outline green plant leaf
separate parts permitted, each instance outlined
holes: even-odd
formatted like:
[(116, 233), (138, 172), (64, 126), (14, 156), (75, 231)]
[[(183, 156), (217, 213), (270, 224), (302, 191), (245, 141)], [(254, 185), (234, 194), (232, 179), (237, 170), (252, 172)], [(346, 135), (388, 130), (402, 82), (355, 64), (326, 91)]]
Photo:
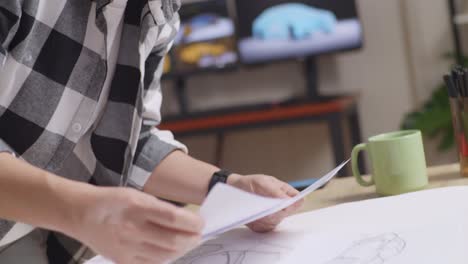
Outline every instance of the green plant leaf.
[[(455, 140), (449, 101), (446, 86), (443, 84), (437, 86), (430, 98), (421, 108), (415, 111), (408, 113), (404, 118), (401, 125), (402, 129), (420, 129), (424, 135), (430, 138), (434, 138), (440, 136), (440, 140), (438, 146), (438, 150), (443, 151), (450, 149), (455, 145)], [(453, 52), (447, 52), (441, 55), (443, 59), (452, 61), (454, 67), (457, 62), (457, 55)], [(460, 60), (461, 66), (468, 67), (468, 56), (463, 56)]]
[(455, 145), (455, 141), (453, 127), (450, 127), (453, 129), (448, 129), (443, 132), (442, 138), (438, 146), (438, 150), (441, 151), (445, 151), (449, 150)]
[(445, 85), (440, 85), (433, 93), (431, 97), (423, 106), (420, 110), (412, 112), (406, 115), (401, 126), (404, 129), (416, 129), (421, 130), (424, 135), (430, 138), (433, 138), (439, 135), (442, 135), (441, 140), (439, 143), (439, 150), (446, 150), (454, 145), (453, 131), (449, 101)]

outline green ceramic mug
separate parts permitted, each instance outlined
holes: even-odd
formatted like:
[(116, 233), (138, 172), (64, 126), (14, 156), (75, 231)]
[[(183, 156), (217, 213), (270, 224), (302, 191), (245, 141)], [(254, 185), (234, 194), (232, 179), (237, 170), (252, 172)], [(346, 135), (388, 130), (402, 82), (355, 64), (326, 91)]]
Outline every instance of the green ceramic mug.
[[(421, 133), (419, 130), (406, 130), (382, 134), (369, 138), (368, 143), (359, 144), (353, 148), (352, 155), (352, 167), (353, 173), (358, 183), (363, 186), (376, 186), (376, 192), (380, 195), (394, 195), (423, 189), (428, 183), (425, 156)], [(362, 177), (357, 166), (358, 162), (358, 153), (363, 150), (367, 150), (373, 169), (371, 179), (367, 180)]]

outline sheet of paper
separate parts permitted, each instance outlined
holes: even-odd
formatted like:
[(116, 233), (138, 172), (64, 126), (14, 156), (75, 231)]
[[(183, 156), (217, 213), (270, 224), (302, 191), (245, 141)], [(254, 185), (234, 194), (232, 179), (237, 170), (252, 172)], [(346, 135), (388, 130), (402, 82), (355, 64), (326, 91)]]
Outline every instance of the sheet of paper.
[(223, 234), (215, 239), (206, 242), (198, 248), (178, 260), (173, 264), (303, 264), (391, 264), (403, 264), (414, 263), (437, 264), (443, 263), (464, 264), (468, 258), (466, 247), (468, 243), (468, 202), (468, 187), (456, 187), (421, 192), (342, 205), (290, 217), (272, 234), (256, 234), (244, 228), (239, 228)]
[(268, 198), (249, 193), (223, 184), (217, 184), (213, 189), (205, 200), (200, 209), (200, 213), (205, 220), (205, 227), (202, 234), (204, 240), (212, 238), (234, 228), (254, 221), (277, 212), (293, 204), (322, 186), (333, 178), (349, 161), (345, 161), (334, 169), (305, 189), (298, 195), (289, 199), (276, 199)]
[(468, 258), (466, 247), (468, 243), (468, 203), (463, 202), (468, 199), (468, 187), (452, 187), (418, 192), (397, 196), (341, 205), (293, 217), (286, 220), (283, 227), (289, 231), (300, 230), (305, 234), (304, 240), (295, 246), (295, 250), (279, 263), (305, 263), (304, 260), (313, 256), (314, 263), (323, 264), (333, 264), (356, 263), (369, 264), (377, 263), (381, 264), (388, 263), (396, 264), (417, 263), (433, 264), (442, 263), (460, 264), (465, 263)]
[(112, 261), (106, 259), (101, 256), (97, 256), (93, 258), (86, 262), (84, 263), (87, 264), (113, 264), (113, 262), (110, 262)]
[[(239, 228), (225, 233), (215, 239), (208, 241), (196, 249), (171, 264), (272, 264), (276, 263), (290, 254), (294, 252), (294, 245), (300, 244), (304, 237), (303, 232), (290, 232), (286, 231), (263, 234), (254, 233), (245, 228)], [(314, 263), (309, 261), (308, 263)]]
[[(398, 196), (382, 198), (340, 205), (287, 218), (275, 232), (264, 234), (256, 234), (244, 228), (237, 228), (206, 242), (172, 264), (288, 264), (292, 263), (303, 264), (403, 264), (414, 263), (437, 264), (443, 263), (458, 264), (465, 264), (468, 257), (466, 247), (468, 240), (468, 186), (444, 188), (417, 192)], [(89, 262), (89, 264), (111, 264), (97, 259), (100, 262)]]

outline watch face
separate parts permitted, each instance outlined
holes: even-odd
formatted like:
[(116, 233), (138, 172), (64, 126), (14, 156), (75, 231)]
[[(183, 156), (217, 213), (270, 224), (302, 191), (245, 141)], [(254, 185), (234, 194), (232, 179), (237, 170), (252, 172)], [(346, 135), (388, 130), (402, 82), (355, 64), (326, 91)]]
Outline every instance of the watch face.
[(225, 170), (221, 170), (215, 173), (216, 174), (220, 177), (223, 178), (219, 180), (225, 183), (227, 181), (227, 177), (232, 174), (230, 171)]
[(226, 183), (227, 181), (228, 176), (232, 174), (230, 171), (225, 170), (221, 170), (219, 171), (214, 173), (210, 181), (208, 188), (208, 192), (210, 192), (213, 187), (218, 183), (220, 182), (222, 183)]

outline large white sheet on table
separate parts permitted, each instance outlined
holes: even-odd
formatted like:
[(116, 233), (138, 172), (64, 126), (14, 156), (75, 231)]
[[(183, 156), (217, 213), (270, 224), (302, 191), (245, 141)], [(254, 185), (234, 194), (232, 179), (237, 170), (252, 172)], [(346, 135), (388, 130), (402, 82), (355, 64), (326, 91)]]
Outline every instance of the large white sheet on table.
[(437, 264), (444, 263), (457, 264), (468, 263), (468, 187), (452, 187), (346, 204), (290, 217), (273, 234), (255, 234), (245, 229), (237, 229), (222, 235), (216, 239), (208, 241), (198, 248), (179, 260), (175, 264), (257, 264), (263, 263), (274, 264), (292, 263), (317, 264), (401, 264), (414, 263)]
[[(267, 234), (255, 234), (244, 228), (235, 229), (207, 242), (174, 263), (175, 264), (257, 264), (263, 263), (274, 264), (292, 263), (343, 264), (401, 264), (414, 263), (437, 264), (443, 263), (458, 264), (465, 264), (468, 259), (468, 187), (450, 187), (419, 192), (340, 205), (294, 216), (287, 219), (275, 232)], [(109, 264), (98, 259), (91, 264)]]

